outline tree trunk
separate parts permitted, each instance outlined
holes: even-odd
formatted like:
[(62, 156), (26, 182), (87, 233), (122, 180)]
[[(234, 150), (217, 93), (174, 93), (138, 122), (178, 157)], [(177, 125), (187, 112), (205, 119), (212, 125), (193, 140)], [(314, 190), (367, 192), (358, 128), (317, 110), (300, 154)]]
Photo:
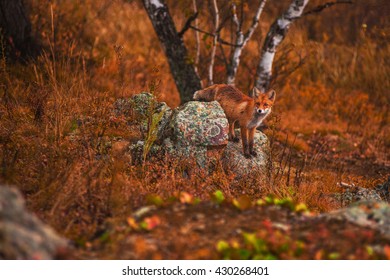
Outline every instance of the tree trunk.
[(242, 30), (242, 22), (239, 21), (236, 11), (236, 4), (233, 2), (232, 4), (233, 22), (236, 26), (236, 38), (235, 45), (231, 54), (230, 61), (227, 71), (227, 83), (234, 85), (237, 72), (240, 63), (240, 59), (242, 52), (244, 48), (251, 38), (254, 32), (258, 25), (259, 21), (261, 15), (267, 0), (260, 0), (259, 6), (252, 20), (252, 24), (246, 33), (244, 34)]
[(194, 65), (190, 61), (187, 50), (181, 37), (178, 33), (175, 26), (166, 4), (163, 0), (143, 0), (143, 4), (153, 25), (155, 31), (163, 47), (173, 76), (181, 98), (182, 103), (192, 100), (193, 93), (201, 88), (201, 81), (195, 70)]
[(287, 10), (272, 24), (268, 33), (265, 40), (262, 50), (261, 58), (257, 69), (256, 80), (255, 86), (260, 90), (264, 92), (268, 89), (272, 76), (272, 66), (274, 59), (275, 54), (278, 47), (284, 39), (287, 32), (289, 28), (293, 21), (301, 17), (305, 7), (310, 0), (292, 0), (292, 1)]
[[(5, 48), (0, 48), (0, 54), (13, 59), (25, 58), (36, 54), (37, 50), (35, 43), (31, 36), (31, 24), (26, 14), (24, 4), (22, 0), (0, 0), (0, 22), (1, 36), (0, 38), (1, 42)], [(5, 50), (5, 54), (1, 53)]]

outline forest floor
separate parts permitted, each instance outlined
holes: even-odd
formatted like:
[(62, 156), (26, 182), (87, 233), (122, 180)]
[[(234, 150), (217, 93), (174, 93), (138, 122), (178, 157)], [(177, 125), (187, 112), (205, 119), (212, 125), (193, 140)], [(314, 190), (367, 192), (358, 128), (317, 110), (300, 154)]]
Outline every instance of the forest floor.
[[(145, 132), (114, 116), (113, 105), (118, 98), (127, 98), (144, 91), (150, 92), (173, 108), (180, 105), (180, 98), (164, 52), (142, 5), (137, 1), (84, 0), (82, 5), (76, 1), (30, 1), (32, 27), (45, 49), (35, 61), (14, 64), (3, 57), (0, 61), (0, 184), (17, 186), (25, 198), (27, 208), (72, 244), (65, 258), (88, 259), (200, 259), (232, 258), (325, 259), (390, 259), (390, 241), (377, 231), (347, 222), (325, 218), (327, 213), (346, 207), (349, 203), (338, 198), (346, 191), (339, 183), (371, 189), (388, 180), (390, 173), (390, 139), (389, 90), (390, 32), (384, 0), (358, 1), (353, 9), (345, 4), (316, 16), (307, 16), (294, 24), (275, 58), (273, 87), (277, 93), (276, 103), (262, 130), (270, 140), (271, 162), (266, 171), (266, 179), (234, 181), (234, 170), (217, 170), (211, 174), (202, 172), (191, 178), (183, 175), (180, 168), (194, 168), (191, 161), (168, 163), (149, 159), (142, 165), (134, 165), (127, 149), (129, 144), (136, 143)], [(253, 84), (263, 39), (273, 21), (283, 10), (283, 1), (274, 1), (254, 37), (245, 50), (236, 79), (238, 88), (247, 93)], [(212, 36), (203, 36), (198, 71), (206, 83)], [(170, 1), (176, 26), (183, 26), (188, 17), (186, 1)], [(225, 83), (227, 69), (223, 59), (216, 59), (215, 82)], [(190, 54), (195, 55), (195, 37), (192, 32), (187, 32), (184, 39)], [(210, 31), (208, 5), (203, 5), (203, 17), (206, 30)], [(249, 5), (246, 19), (251, 18)]]
[[(244, 195), (234, 198), (225, 198), (222, 193), (210, 195), (209, 199), (198, 199), (187, 192), (181, 192), (175, 197), (164, 200), (159, 197), (149, 198), (149, 203), (134, 210), (129, 216), (109, 218), (103, 229), (82, 246), (75, 246), (68, 257), (80, 259), (258, 259), (390, 259), (390, 239), (374, 229), (360, 226), (348, 221), (329, 217), (324, 213), (309, 211), (304, 203), (298, 204), (290, 199), (277, 199), (271, 195), (254, 202), (251, 197)], [(333, 153), (339, 144), (336, 137), (329, 141), (329, 136), (314, 133), (307, 141), (313, 152), (318, 145), (323, 146), (326, 142), (326, 151), (321, 153), (321, 169), (333, 172), (341, 170), (345, 174), (358, 178), (367, 185), (384, 180), (386, 174), (390, 174), (390, 166), (379, 163), (374, 157), (367, 157), (355, 152)], [(335, 210), (345, 205), (331, 195), (323, 194), (323, 200)], [(278, 151), (287, 143), (277, 142)], [(345, 190), (335, 187), (341, 193)], [(295, 156), (300, 153), (295, 151)]]

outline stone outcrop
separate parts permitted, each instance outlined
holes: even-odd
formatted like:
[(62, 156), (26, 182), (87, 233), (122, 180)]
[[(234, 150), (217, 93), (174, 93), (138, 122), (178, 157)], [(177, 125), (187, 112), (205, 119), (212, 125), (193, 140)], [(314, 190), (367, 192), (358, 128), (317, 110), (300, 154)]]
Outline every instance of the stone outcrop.
[[(181, 159), (194, 158), (200, 167), (207, 168), (213, 165), (220, 160), (224, 167), (234, 171), (238, 177), (247, 176), (252, 173), (256, 173), (265, 166), (267, 157), (267, 139), (265, 135), (258, 131), (255, 136), (255, 150), (259, 156), (247, 160), (243, 155), (241, 141), (238, 143), (228, 142), (228, 133), (229, 125), (223, 110), (217, 101), (209, 102), (205, 102), (191, 101), (172, 111), (164, 102), (157, 102), (153, 95), (147, 93), (143, 93), (128, 99), (120, 99), (115, 102), (115, 113), (126, 117), (131, 116), (136, 119), (143, 130), (148, 130), (148, 118), (152, 115), (158, 125), (153, 129), (156, 134), (155, 140), (149, 153), (152, 155), (163, 155)], [(130, 149), (133, 156), (133, 162), (141, 162), (142, 156), (145, 145), (150, 139), (145, 138), (137, 143), (131, 145)]]
[(67, 242), (62, 238), (57, 235), (53, 229), (46, 225), (26, 209), (24, 200), (18, 189), (0, 185), (0, 259), (51, 259), (56, 258), (59, 254), (64, 252), (67, 246)]
[(322, 214), (328, 219), (334, 219), (342, 221), (347, 221), (363, 227), (366, 227), (377, 230), (387, 238), (390, 238), (390, 205), (384, 202), (370, 201), (361, 201), (341, 209), (330, 213)]

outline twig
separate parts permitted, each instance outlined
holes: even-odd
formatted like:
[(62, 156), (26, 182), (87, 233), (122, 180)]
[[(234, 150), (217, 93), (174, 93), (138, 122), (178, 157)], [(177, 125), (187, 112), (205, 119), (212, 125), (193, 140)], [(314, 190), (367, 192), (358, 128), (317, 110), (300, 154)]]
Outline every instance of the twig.
[(348, 184), (344, 182), (339, 182), (341, 183), (337, 183), (340, 187), (351, 188), (356, 188), (359, 186), (356, 186), (356, 185), (352, 183), (353, 184)]
[(322, 5), (320, 5), (304, 13), (303, 16), (310, 15), (310, 14), (319, 13), (325, 9), (337, 4), (354, 4), (354, 2), (350, 0), (338, 0), (340, 1), (329, 2)]
[(218, 34), (213, 33), (206, 31), (205, 31), (201, 29), (191, 25), (190, 28), (194, 30), (199, 32), (200, 33), (205, 34), (212, 37), (218, 37), (218, 42), (225, 45), (236, 47), (240, 47), (242, 45), (239, 45), (228, 42), (225, 40), (219, 37)]
[(178, 33), (179, 37), (183, 37), (184, 33), (190, 28), (191, 28), (191, 23), (195, 20), (197, 19), (199, 13), (198, 12), (197, 10), (195, 13), (188, 18), (185, 24), (180, 32)]

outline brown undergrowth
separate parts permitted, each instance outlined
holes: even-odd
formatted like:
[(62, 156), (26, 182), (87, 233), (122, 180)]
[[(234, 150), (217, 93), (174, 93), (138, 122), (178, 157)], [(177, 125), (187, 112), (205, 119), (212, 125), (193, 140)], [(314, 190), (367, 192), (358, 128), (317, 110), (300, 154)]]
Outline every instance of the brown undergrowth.
[[(234, 171), (218, 168), (210, 175), (201, 170), (188, 172), (194, 164), (192, 159), (174, 161), (149, 158), (143, 166), (131, 165), (131, 158), (126, 149), (127, 145), (140, 139), (142, 133), (137, 126), (128, 126), (124, 121), (113, 116), (112, 105), (117, 97), (127, 97), (144, 90), (150, 91), (173, 107), (179, 105), (179, 98), (163, 53), (143, 10), (137, 3), (123, 5), (117, 1), (100, 1), (96, 7), (93, 1), (84, 1), (88, 9), (54, 0), (51, 5), (31, 1), (31, 7), (33, 24), (45, 47), (45, 52), (36, 60), (23, 65), (11, 65), (3, 58), (1, 62), (0, 93), (0, 182), (18, 186), (26, 197), (29, 208), (81, 248), (86, 248), (91, 240), (101, 236), (112, 221), (122, 220), (134, 211), (157, 197), (167, 200), (177, 200), (184, 191), (202, 200), (208, 200), (211, 193), (221, 189), (228, 199), (246, 196), (254, 200), (270, 195), (280, 198), (290, 198), (296, 203), (305, 203), (313, 212), (323, 212), (341, 207), (330, 195), (341, 191), (336, 184), (342, 181), (370, 188), (385, 180), (389, 173), (389, 91), (389, 45), (380, 43), (389, 39), (389, 27), (362, 27), (356, 33), (354, 43), (312, 39), (309, 31), (301, 24), (292, 29), (276, 61), (278, 74), (273, 84), (278, 93), (275, 108), (264, 129), (270, 140), (270, 162), (266, 172), (257, 178), (233, 183)], [(240, 88), (245, 89), (251, 84), (256, 67), (253, 57), (257, 56), (260, 42), (252, 42), (245, 53), (238, 79)], [(217, 79), (223, 76), (223, 64), (217, 61)], [(301, 55), (305, 57), (304, 64), (292, 71)], [(202, 60), (206, 61), (207, 52), (202, 50)], [(187, 34), (185, 39), (189, 42), (193, 39)], [(177, 16), (179, 23), (184, 17)]]

